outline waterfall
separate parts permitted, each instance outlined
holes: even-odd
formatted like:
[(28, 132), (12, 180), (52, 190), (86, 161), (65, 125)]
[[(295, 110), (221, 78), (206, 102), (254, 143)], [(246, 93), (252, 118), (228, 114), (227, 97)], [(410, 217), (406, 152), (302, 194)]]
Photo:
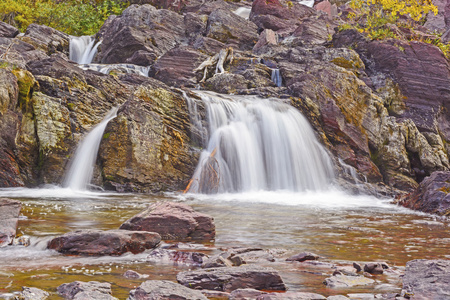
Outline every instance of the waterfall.
[(207, 193), (241, 192), (263, 190), (281, 190), (298, 191), (326, 189), (334, 177), (332, 162), (323, 146), (317, 141), (313, 131), (307, 120), (296, 109), (285, 103), (272, 99), (251, 98), (247, 96), (221, 96), (217, 94), (202, 92), (197, 92), (206, 106), (209, 138), (206, 148), (202, 151), (197, 168), (188, 188), (190, 192)]
[(71, 163), (70, 168), (64, 180), (63, 187), (69, 188), (73, 190), (86, 190), (92, 178), (96, 158), (101, 140), (103, 136), (103, 133), (109, 121), (116, 117), (118, 108), (113, 108), (100, 123), (93, 128), (83, 140), (76, 150), (74, 158)]
[(282, 85), (282, 80), (280, 72), (280, 70), (276, 68), (274, 68), (273, 70), (272, 68), (271, 79), (274, 83), (275, 83), (277, 87), (281, 87)]
[(95, 43), (95, 39), (90, 36), (83, 36), (79, 37), (71, 37), (69, 49), (69, 59), (79, 64), (87, 64), (91, 63), (93, 59), (97, 52), (97, 49), (102, 42)]
[(110, 74), (110, 72), (115, 70), (123, 73), (134, 74), (139, 74), (139, 75), (148, 77), (148, 74), (151, 66), (142, 66), (131, 64), (83, 64), (79, 66), (79, 67), (84, 70), (94, 70), (100, 72), (104, 74)]
[(243, 18), (248, 20), (249, 19), (250, 11), (251, 13), (251, 8), (243, 7), (239, 7), (241, 8), (236, 9), (233, 13)]

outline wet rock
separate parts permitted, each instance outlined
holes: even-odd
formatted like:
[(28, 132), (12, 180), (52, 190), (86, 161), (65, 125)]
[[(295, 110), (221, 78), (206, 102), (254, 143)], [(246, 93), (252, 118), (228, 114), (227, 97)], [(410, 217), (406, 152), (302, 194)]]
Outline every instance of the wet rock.
[(121, 225), (120, 229), (149, 231), (158, 232), (161, 236), (163, 240), (210, 240), (215, 238), (215, 227), (213, 218), (201, 213), (196, 212), (190, 207), (184, 204), (171, 202), (159, 202), (151, 205), (145, 210), (136, 215)]
[(22, 246), (26, 247), (30, 246), (30, 237), (25, 235), (22, 235), (22, 236), (14, 238), (13, 243), (14, 246)]
[(14, 200), (3, 198), (0, 201), (0, 248), (11, 244), (16, 234), (17, 227), (19, 218), (19, 214), (22, 206), (21, 202)]
[(255, 24), (238, 16), (229, 10), (217, 9), (210, 14), (208, 18), (206, 36), (217, 40), (229, 46), (243, 50), (251, 50), (258, 40), (257, 28)]
[(450, 260), (414, 260), (408, 262), (406, 265), (405, 274), (403, 278), (403, 290), (408, 296), (412, 296), (412, 299), (446, 299), (450, 297)]
[(258, 297), (268, 293), (258, 290), (249, 288), (245, 288), (243, 289), (237, 289), (231, 292), (229, 298), (231, 300), (244, 300), (257, 299)]
[(382, 263), (368, 263), (364, 265), (364, 272), (371, 273), (369, 274), (378, 275), (383, 274), (383, 268), (381, 264)]
[(189, 87), (194, 88), (197, 83), (197, 79), (196, 74), (193, 70), (201, 64), (207, 57), (207, 56), (191, 48), (179, 47), (180, 48), (175, 48), (169, 51), (159, 58), (150, 70), (149, 75), (165, 83), (170, 86), (181, 87)]
[(358, 286), (371, 284), (375, 282), (374, 280), (361, 276), (351, 276), (341, 275), (337, 275), (325, 279), (325, 280), (324, 284), (331, 288), (340, 288)]
[(155, 248), (159, 243), (161, 239), (160, 235), (154, 232), (119, 230), (110, 230), (106, 231), (96, 230), (78, 230), (78, 231), (67, 233), (62, 236), (54, 238), (49, 242), (48, 247), (49, 248), (65, 254), (78, 255), (93, 255), (97, 256), (102, 255), (120, 255), (126, 252), (139, 253), (147, 249)]
[(217, 74), (212, 77), (205, 82), (205, 87), (209, 90), (215, 91), (216, 92), (225, 94), (236, 93), (236, 91), (243, 89), (247, 89), (251, 83), (243, 75), (227, 73), (220, 73), (222, 74)]
[(179, 299), (181, 300), (186, 299), (191, 299), (204, 300), (208, 299), (199, 291), (188, 288), (170, 281), (164, 281), (152, 280), (143, 282), (137, 289), (131, 290), (129, 295), (128, 300), (147, 299)]
[(430, 175), (432, 176), (426, 177), (415, 191), (405, 196), (401, 199), (400, 204), (406, 207), (425, 212), (445, 216), (450, 215), (450, 172), (435, 172)]
[(256, 299), (259, 300), (274, 300), (278, 299), (295, 300), (320, 300), (327, 299), (327, 298), (319, 294), (314, 293), (300, 292), (288, 292), (284, 293), (266, 293), (257, 297)]
[(193, 271), (182, 272), (177, 275), (177, 281), (183, 285), (196, 289), (205, 289), (229, 292), (241, 288), (249, 288), (261, 290), (277, 290), (282, 291), (286, 290), (286, 287), (277, 271), (271, 268), (267, 268), (255, 265), (244, 265), (246, 266), (204, 269)]
[(243, 260), (238, 257), (235, 257), (233, 253), (227, 252), (222, 252), (224, 253), (217, 254), (210, 257), (203, 262), (202, 267), (205, 268), (229, 267), (235, 266), (239, 266), (246, 262), (243, 261)]
[(76, 282), (61, 284), (57, 289), (58, 294), (66, 299), (83, 300), (100, 300), (98, 299), (107, 300), (118, 300), (114, 296), (113, 298), (111, 288), (111, 284), (105, 282), (89, 281), (91, 282), (74, 281)]
[(141, 274), (135, 271), (131, 270), (127, 270), (123, 275), (125, 278), (132, 279), (138, 279), (147, 278), (150, 276), (146, 274)]
[(307, 260), (318, 260), (319, 258), (320, 257), (316, 254), (309, 252), (304, 252), (297, 254), (286, 259), (286, 261), (296, 261), (303, 262)]
[(4, 22), (0, 22), (0, 37), (13, 38), (19, 34), (20, 32), (17, 28)]
[(192, 252), (172, 250), (162, 249), (156, 249), (151, 251), (147, 257), (147, 261), (154, 263), (168, 263), (176, 265), (201, 266), (208, 257), (206, 254), (199, 252)]
[(360, 272), (362, 269), (361, 265), (359, 263), (353, 262), (353, 267), (357, 270), (355, 271)]
[[(148, 58), (160, 56), (180, 43), (185, 34), (184, 17), (174, 12), (164, 9), (159, 9), (147, 4), (143, 5), (131, 5), (119, 16), (104, 24), (99, 33), (103, 41), (100, 47), (100, 52), (96, 58), (99, 62), (107, 64), (114, 63), (123, 63), (142, 64), (149, 65), (148, 59), (144, 61), (140, 58), (146, 54)], [(139, 51), (139, 57), (133, 55)]]
[(48, 55), (59, 52), (63, 53), (67, 58), (69, 55), (69, 50), (70, 38), (67, 34), (44, 25), (39, 25), (33, 23), (28, 26), (24, 36), (19, 38), (23, 41), (34, 46), (35, 48), (44, 51)]

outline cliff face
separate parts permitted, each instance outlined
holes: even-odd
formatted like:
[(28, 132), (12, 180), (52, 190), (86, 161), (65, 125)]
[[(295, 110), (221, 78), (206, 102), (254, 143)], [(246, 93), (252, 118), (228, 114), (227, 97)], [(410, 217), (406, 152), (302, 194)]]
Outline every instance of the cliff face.
[[(398, 40), (370, 41), (354, 30), (345, 30), (336, 34), (338, 25), (345, 22), (336, 15), (337, 8), (325, 1), (314, 9), (292, 2), (256, 0), (252, 2), (192, 1), (173, 8), (169, 0), (159, 5), (132, 5), (120, 16), (111, 16), (95, 38), (103, 40), (94, 62), (103, 63), (130, 63), (150, 67), (149, 75), (154, 78), (116, 73), (109, 75), (83, 70), (68, 59), (69, 36), (48, 27), (32, 24), (23, 36), (3, 23), (0, 27), (0, 114), (0, 142), (1, 186), (34, 186), (41, 183), (60, 183), (69, 160), (83, 135), (103, 118), (112, 107), (121, 106), (117, 118), (110, 122), (105, 132), (97, 161), (96, 184), (120, 191), (152, 192), (183, 189), (192, 175), (199, 157), (192, 139), (194, 135), (186, 102), (179, 90), (198, 87), (224, 93), (250, 94), (286, 98), (310, 120), (319, 138), (333, 156), (340, 184), (351, 187), (356, 179), (348, 174), (349, 166), (355, 169), (360, 183), (367, 181), (367, 190), (389, 194), (413, 190), (423, 178), (435, 171), (449, 170), (450, 114), (450, 68), (448, 60), (436, 46), (420, 42), (407, 42)], [(283, 85), (279, 88), (271, 79), (272, 68), (279, 68)], [(244, 6), (249, 13), (249, 21), (233, 12)], [(439, 20), (432, 26), (441, 26), (442, 33), (448, 30), (447, 23)], [(216, 75), (217, 65), (223, 64), (224, 72)]]

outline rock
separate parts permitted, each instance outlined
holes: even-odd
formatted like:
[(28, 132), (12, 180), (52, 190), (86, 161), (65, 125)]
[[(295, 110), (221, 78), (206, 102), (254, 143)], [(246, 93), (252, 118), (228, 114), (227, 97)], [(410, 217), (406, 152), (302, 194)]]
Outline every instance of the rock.
[(406, 265), (405, 274), (403, 278), (403, 289), (406, 295), (412, 296), (412, 299), (446, 299), (450, 297), (450, 260), (417, 260), (409, 261)]
[(163, 240), (210, 240), (215, 238), (215, 227), (213, 218), (203, 214), (196, 212), (190, 207), (184, 204), (171, 202), (158, 202), (151, 205), (145, 210), (136, 215), (121, 225), (119, 229), (132, 230), (138, 230), (159, 232)]
[(342, 295), (336, 295), (334, 296), (327, 297), (327, 300), (345, 300), (350, 299)]
[(244, 300), (257, 299), (258, 297), (268, 293), (259, 290), (248, 288), (245, 288), (241, 289), (237, 289), (232, 291), (229, 295), (229, 299), (232, 300)]
[(205, 88), (219, 93), (227, 94), (236, 93), (236, 91), (243, 89), (247, 89), (251, 83), (243, 75), (227, 73), (220, 73), (222, 74), (217, 74), (212, 77), (205, 82)]
[(360, 264), (355, 262), (353, 262), (353, 266), (356, 270), (358, 272), (362, 271), (362, 268)]
[(95, 281), (86, 282), (78, 281), (74, 281), (76, 282), (61, 284), (57, 289), (58, 294), (62, 296), (66, 299), (83, 300), (118, 300), (114, 296), (113, 298), (111, 288), (111, 284), (104, 282), (103, 283)]
[(176, 265), (201, 266), (208, 257), (206, 254), (199, 252), (192, 252), (172, 250), (162, 249), (156, 249), (151, 251), (147, 257), (147, 261), (154, 263), (168, 263)]
[(319, 11), (325, 12), (328, 16), (329, 18), (333, 18), (338, 16), (338, 10), (336, 4), (332, 4), (328, 1), (327, 0), (319, 2), (315, 5), (314, 6), (315, 9)]
[(230, 293), (223, 292), (219, 291), (203, 290), (201, 290), (201, 293), (209, 299), (220, 300), (228, 300), (230, 296)]
[(127, 270), (123, 275), (125, 278), (130, 279), (138, 279), (147, 278), (150, 276), (146, 274), (141, 274), (135, 271), (131, 270)]
[(303, 262), (307, 260), (318, 260), (319, 258), (320, 257), (316, 254), (309, 252), (302, 252), (302, 253), (292, 256), (286, 259), (286, 261), (296, 261)]
[(26, 247), (30, 246), (30, 237), (25, 235), (22, 235), (22, 236), (14, 238), (12, 245), (17, 246), (22, 246)]
[(14, 238), (16, 234), (17, 227), (19, 218), (19, 214), (22, 206), (21, 202), (14, 200), (3, 198), (0, 201), (0, 248), (12, 244)]
[(293, 33), (293, 37), (292, 41), (284, 41), (285, 44), (290, 45), (316, 45), (323, 44), (331, 40), (331, 37), (334, 33), (336, 27), (337, 29), (337, 24), (330, 20), (326, 17), (322, 15), (323, 16), (314, 16), (304, 19), (302, 23), (297, 27)]
[(378, 275), (383, 274), (383, 268), (381, 264), (379, 263), (368, 263), (364, 265), (364, 272), (367, 272), (371, 274)]
[(267, 45), (277, 45), (278, 43), (278, 37), (276, 33), (272, 30), (270, 29), (266, 29), (264, 30), (263, 30), (259, 37), (259, 39), (252, 51), (255, 53), (258, 53), (258, 50)]
[(259, 300), (274, 300), (278, 299), (295, 300), (320, 300), (327, 299), (327, 298), (319, 294), (314, 293), (302, 292), (288, 292), (284, 293), (266, 293), (257, 297), (256, 299)]
[(232, 253), (228, 252), (224, 252), (210, 257), (203, 262), (202, 267), (203, 268), (209, 268), (226, 267), (239, 266), (245, 263), (241, 258), (237, 256), (237, 257)]
[(255, 265), (244, 265), (246, 266), (234, 267), (229, 267), (205, 269), (178, 273), (177, 280), (180, 284), (196, 289), (205, 289), (222, 291), (227, 292), (242, 288), (250, 288), (260, 290), (277, 290), (282, 291), (286, 290), (286, 287), (277, 271), (271, 268), (268, 268)]
[(210, 14), (208, 18), (206, 34), (207, 37), (215, 39), (223, 43), (227, 46), (231, 46), (243, 50), (251, 50), (258, 40), (257, 28), (255, 24), (238, 16), (229, 10), (217, 9)]
[(155, 64), (150, 68), (149, 76), (153, 77), (161, 81), (170, 86), (195, 88), (197, 84), (197, 79), (196, 74), (193, 70), (203, 62), (207, 57), (207, 56), (193, 49), (184, 47), (178, 47), (166, 52), (162, 57), (158, 58)]
[(49, 293), (43, 290), (33, 287), (22, 287), (22, 290), (17, 297), (13, 299), (28, 300), (43, 300), (47, 299), (50, 295)]
[(128, 300), (147, 299), (181, 299), (179, 300), (188, 299), (204, 300), (208, 299), (199, 291), (188, 288), (170, 281), (149, 280), (142, 283), (137, 289), (131, 290), (129, 295)]
[(32, 45), (37, 49), (44, 51), (48, 55), (59, 52), (63, 53), (67, 58), (69, 55), (69, 50), (70, 38), (67, 34), (44, 25), (40, 25), (32, 23), (28, 26), (24, 36), (19, 39)]
[(79, 230), (77, 231), (67, 233), (59, 237), (54, 238), (49, 242), (48, 247), (62, 253), (72, 255), (120, 255), (126, 252), (139, 253), (147, 249), (155, 248), (159, 243), (161, 238), (159, 234), (151, 232), (120, 230), (110, 230), (106, 231), (96, 230)]
[(450, 216), (450, 172), (446, 171), (447, 172), (435, 172), (430, 175), (432, 176), (426, 177), (415, 191), (403, 197), (399, 203), (404, 206), (412, 209), (443, 216)]
[(426, 21), (424, 25), (430, 32), (434, 32), (443, 33), (449, 28), (450, 23), (448, 23), (450, 15), (450, 7), (447, 0), (433, 0), (432, 3), (437, 6), (438, 10), (438, 14), (436, 16), (433, 12), (429, 12), (426, 18)]
[(13, 38), (17, 36), (20, 32), (17, 28), (4, 22), (0, 22), (0, 37)]
[[(118, 63), (128, 63), (148, 66), (158, 57), (181, 43), (185, 33), (184, 17), (174, 12), (164, 9), (158, 9), (148, 4), (142, 5), (132, 5), (123, 11), (121, 15), (114, 18), (104, 24), (99, 33), (103, 41), (100, 47), (100, 51), (96, 59), (100, 62), (105, 64)], [(142, 57), (147, 57), (143, 61)]]
[(337, 275), (325, 279), (325, 280), (324, 284), (328, 286), (330, 288), (340, 288), (358, 286), (371, 284), (375, 282), (374, 280), (367, 278), (363, 276), (351, 276), (341, 275)]

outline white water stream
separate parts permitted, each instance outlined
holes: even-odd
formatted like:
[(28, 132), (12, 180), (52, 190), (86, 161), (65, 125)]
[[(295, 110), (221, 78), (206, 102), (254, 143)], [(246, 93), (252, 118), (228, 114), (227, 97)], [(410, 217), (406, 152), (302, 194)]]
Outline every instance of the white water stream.
[(90, 64), (94, 58), (97, 52), (98, 47), (101, 43), (100, 41), (96, 43), (94, 38), (90, 36), (83, 36), (79, 37), (71, 37), (69, 49), (69, 59), (79, 64)]
[(275, 83), (277, 87), (281, 87), (282, 85), (282, 78), (280, 72), (280, 70), (276, 68), (274, 68), (273, 70), (272, 68), (271, 79), (274, 83)]
[(102, 121), (91, 130), (78, 147), (71, 163), (70, 168), (66, 175), (63, 185), (63, 187), (81, 191), (86, 190), (92, 178), (95, 161), (103, 133), (109, 121), (116, 117), (118, 108), (113, 108)]
[(327, 189), (334, 178), (332, 162), (324, 148), (319, 144), (309, 123), (296, 109), (285, 103), (275, 100), (236, 96), (232, 97), (198, 91), (207, 110), (207, 119), (209, 126), (209, 140), (206, 148), (202, 153), (189, 190), (190, 192), (207, 193), (242, 192), (265, 190), (286, 190), (296, 192), (310, 190), (314, 191)]

